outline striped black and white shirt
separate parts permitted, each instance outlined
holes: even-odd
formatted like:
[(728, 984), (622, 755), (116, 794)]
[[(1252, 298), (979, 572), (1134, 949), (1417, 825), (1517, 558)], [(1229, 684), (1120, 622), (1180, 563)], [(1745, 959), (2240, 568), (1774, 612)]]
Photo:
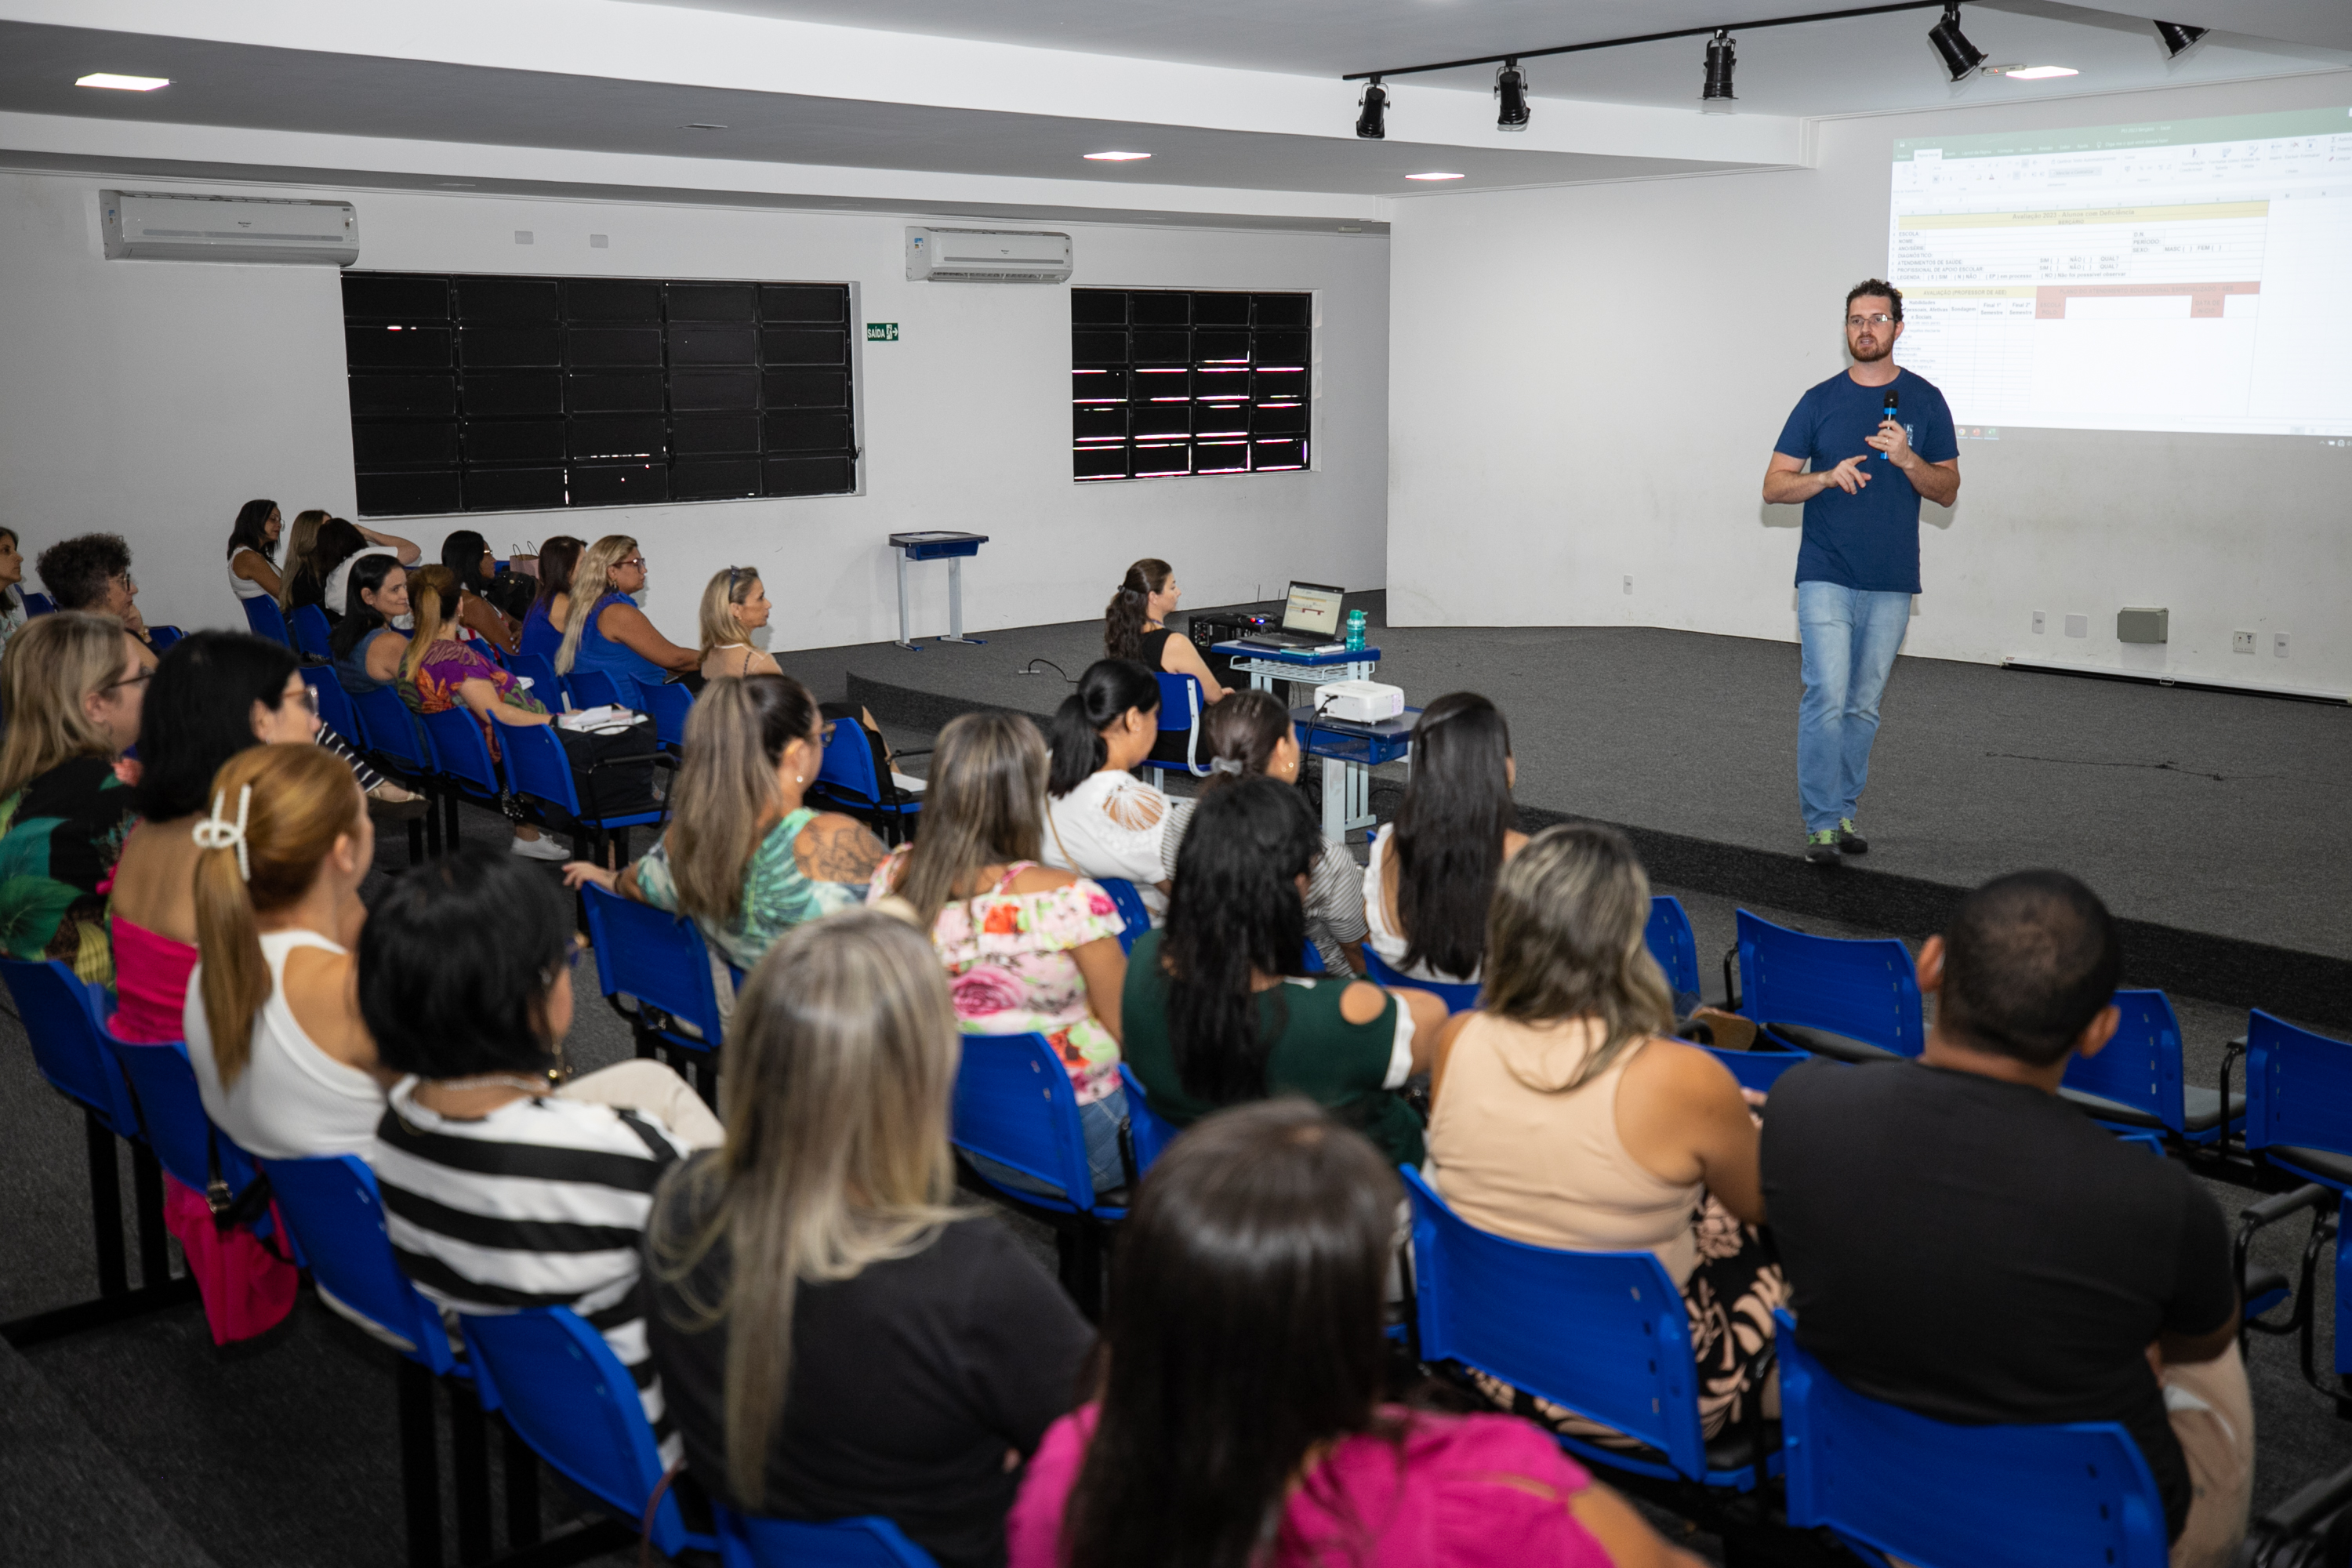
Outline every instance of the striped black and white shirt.
[(656, 1187), (666, 1170), (688, 1152), (654, 1117), (589, 1102), (551, 1097), (517, 1100), (477, 1120), (449, 1119), (414, 1102), (419, 1080), (412, 1076), (395, 1087), (368, 1156), (382, 1191), (390, 1240), (401, 1266), (424, 1295), (446, 1310), (478, 1315), (558, 1305), (571, 1308), (601, 1334), (634, 1379), (666, 1465), (676, 1465), (682, 1453), (647, 1348), (639, 1249)]

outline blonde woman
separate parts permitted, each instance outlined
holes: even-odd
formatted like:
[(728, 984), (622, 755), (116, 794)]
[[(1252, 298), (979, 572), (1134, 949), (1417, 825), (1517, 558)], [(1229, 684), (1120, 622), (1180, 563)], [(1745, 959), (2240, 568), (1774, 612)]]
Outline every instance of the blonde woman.
[(751, 633), (768, 625), (773, 608), (758, 572), (752, 567), (730, 566), (715, 574), (706, 588), (699, 609), (700, 671), (706, 679), (761, 673), (781, 673), (774, 658), (751, 642)]
[(673, 672), (695, 671), (702, 662), (699, 652), (670, 643), (653, 625), (632, 598), (647, 585), (646, 562), (635, 541), (628, 536), (612, 535), (599, 539), (583, 553), (571, 583), (571, 610), (554, 661), (557, 672), (569, 675), (576, 668), (659, 685)]
[(16, 960), (64, 960), (84, 981), (112, 986), (114, 971), (102, 892), (136, 819), (136, 766), (119, 760), (139, 739), (145, 687), (153, 673), (137, 643), (113, 616), (60, 610), (35, 619), (10, 637), (0, 658), (0, 708), (7, 715), (5, 740), (0, 742), (0, 902), (10, 913), (0, 924), (0, 952)]
[[(1774, 1396), (1757, 1386), (1769, 1364), (1773, 1309), (1784, 1300), (1783, 1277), (1753, 1228), (1764, 1221), (1758, 1126), (1733, 1076), (1702, 1049), (1671, 1039), (1672, 998), (1644, 942), (1650, 885), (1627, 840), (1615, 830), (1588, 824), (1549, 827), (1501, 868), (1484, 938), (1484, 987), (1479, 1008), (1447, 1021), (1433, 1066), (1426, 1174), (1469, 1224), (1528, 1244), (1576, 1251), (1652, 1250), (1684, 1290), (1699, 1373), (1702, 1426), (1709, 1437), (1738, 1423), (1746, 1399)], [(1531, 1395), (1482, 1376), (1479, 1383), (1497, 1404), (1564, 1432), (1610, 1445), (1624, 1439)]]
[(802, 927), (779, 941), (745, 985), (719, 1088), (726, 1146), (691, 1159), (660, 1189), (647, 1230), (653, 1359), (684, 1442), (688, 1468), (708, 1492), (745, 1511), (806, 1517), (886, 1516), (944, 1565), (1002, 1563), (1004, 1522), (1024, 1459), (1068, 1405), (1092, 1334), (1059, 1288), (1000, 1225), (957, 1206), (948, 1116), (959, 1057), (955, 1014), (939, 963), (919, 931), (880, 910), (856, 910)]
[(617, 873), (580, 860), (563, 868), (567, 886), (589, 884), (694, 918), (718, 958), (746, 971), (758, 963), (773, 942), (795, 926), (862, 902), (885, 847), (866, 826), (839, 813), (820, 813), (803, 805), (804, 791), (816, 775), (830, 725), (805, 688), (787, 676), (768, 674), (711, 680), (691, 710), (669, 824), (649, 855)]
[(326, 510), (313, 509), (299, 512), (287, 531), (285, 557), (281, 570), (281, 587), (278, 598), (281, 610), (289, 611), (295, 606), (297, 581), (310, 570), (314, 583), (316, 574), (312, 568), (320, 530), (331, 515)]

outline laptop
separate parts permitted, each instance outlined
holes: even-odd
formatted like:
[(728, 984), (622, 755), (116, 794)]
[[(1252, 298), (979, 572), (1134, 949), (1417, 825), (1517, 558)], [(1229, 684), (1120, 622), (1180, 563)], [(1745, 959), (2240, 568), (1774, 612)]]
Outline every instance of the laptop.
[(1238, 646), (1269, 651), (1319, 651), (1344, 647), (1344, 637), (1340, 629), (1343, 588), (1293, 580), (1288, 585), (1281, 630), (1255, 633), (1238, 640)]

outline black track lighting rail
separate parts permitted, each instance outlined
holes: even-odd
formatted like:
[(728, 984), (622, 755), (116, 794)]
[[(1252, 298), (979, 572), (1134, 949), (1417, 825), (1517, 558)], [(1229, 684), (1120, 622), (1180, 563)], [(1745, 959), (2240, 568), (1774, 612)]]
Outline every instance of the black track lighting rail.
[(1351, 81), (1389, 78), (1482, 65), (1514, 63), (1529, 59), (1694, 37), (1712, 37), (1719, 32), (1744, 33), (1759, 29), (1925, 9), (1943, 9), (1948, 0), (1899, 0), (1894, 3), (1732, 24), (1710, 25), (1604, 40), (1520, 50), (1412, 66), (1348, 73), (1340, 79)]

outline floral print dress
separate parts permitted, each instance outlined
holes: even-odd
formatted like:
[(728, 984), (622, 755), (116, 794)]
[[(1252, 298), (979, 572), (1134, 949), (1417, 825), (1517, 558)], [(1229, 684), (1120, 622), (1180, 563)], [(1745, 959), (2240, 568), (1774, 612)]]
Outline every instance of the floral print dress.
[(24, 961), (63, 960), (86, 982), (112, 987), (116, 976), (107, 914), (112, 871), (126, 839), (138, 820), (134, 806), (137, 763), (84, 754), (56, 765), (0, 803), (0, 955)]
[[(736, 914), (721, 926), (696, 920), (705, 938), (732, 966), (748, 972), (759, 963), (772, 945), (792, 928), (862, 902), (869, 890), (859, 885), (810, 878), (800, 869), (794, 846), (798, 836), (819, 814), (804, 806), (786, 815), (762, 839), (744, 870), (742, 900)], [(647, 904), (676, 912), (678, 896), (669, 865), (666, 833), (636, 865), (636, 888)]]
[[(1125, 926), (1108, 895), (1098, 884), (1083, 878), (1061, 888), (1036, 893), (1013, 893), (1010, 884), (1034, 861), (1011, 865), (991, 891), (943, 906), (933, 926), (933, 943), (948, 971), (956, 1016), (966, 1033), (996, 1035), (1034, 1032), (1045, 1037), (1068, 1072), (1081, 1107), (1103, 1099), (1120, 1089), (1118, 1043), (1092, 1014), (1075, 950), (1091, 942), (1118, 936)], [(868, 890), (869, 904), (893, 891), (909, 849), (904, 846), (880, 863)]]

